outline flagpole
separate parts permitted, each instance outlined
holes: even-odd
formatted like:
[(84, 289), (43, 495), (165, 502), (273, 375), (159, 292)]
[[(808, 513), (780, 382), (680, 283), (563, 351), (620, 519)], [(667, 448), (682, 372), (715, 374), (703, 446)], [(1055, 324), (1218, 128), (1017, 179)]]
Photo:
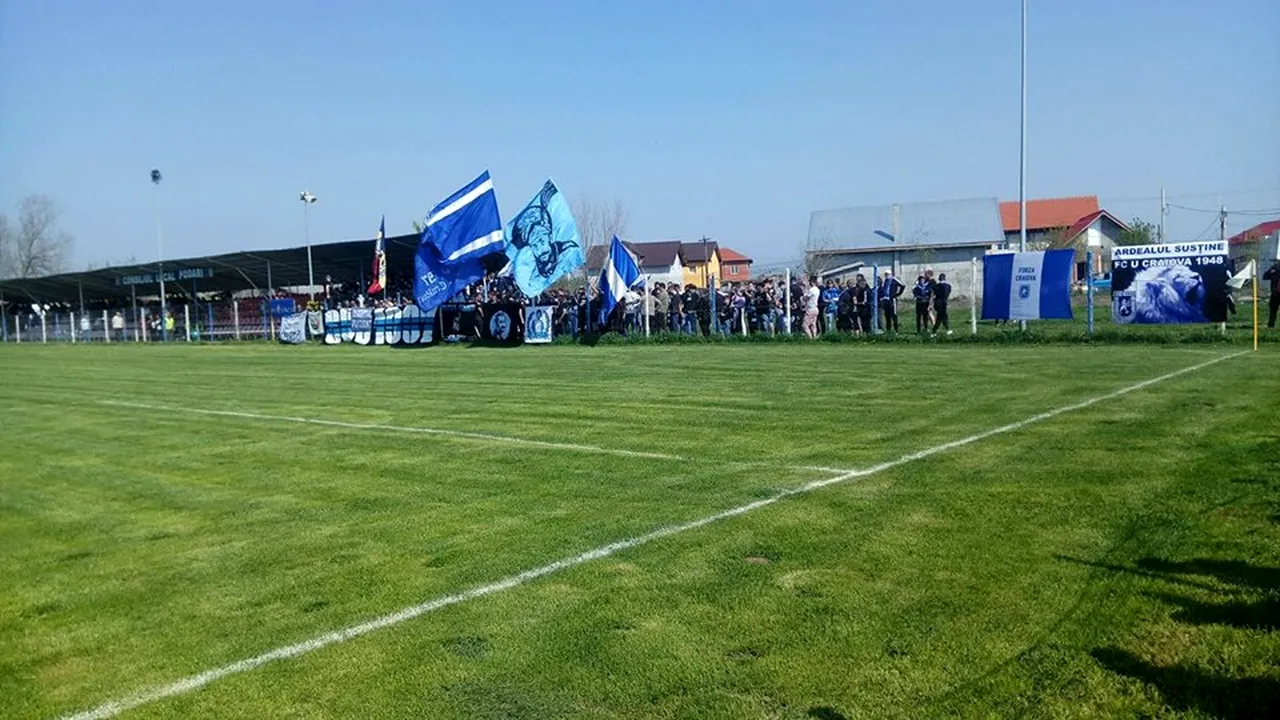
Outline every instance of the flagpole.
[[(1259, 345), (1259, 294), (1258, 290), (1259, 280), (1259, 274), (1261, 267), (1261, 262), (1255, 262), (1252, 283), (1253, 287), (1252, 291), (1253, 301), (1253, 351), (1257, 353)], [(1261, 260), (1261, 253), (1259, 253), (1259, 261)]]

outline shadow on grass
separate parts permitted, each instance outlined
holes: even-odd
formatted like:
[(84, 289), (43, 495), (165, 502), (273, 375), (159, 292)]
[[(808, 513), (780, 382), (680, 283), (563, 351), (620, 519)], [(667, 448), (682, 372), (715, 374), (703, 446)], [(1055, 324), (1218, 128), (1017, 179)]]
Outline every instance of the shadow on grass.
[(816, 720), (848, 720), (847, 716), (840, 712), (832, 708), (823, 706), (825, 707), (814, 707), (809, 709), (806, 713), (806, 717), (813, 718)]
[(1214, 577), (1221, 582), (1247, 588), (1269, 591), (1280, 589), (1280, 568), (1255, 565), (1237, 560), (1220, 560), (1199, 558), (1178, 562), (1148, 557), (1136, 561), (1137, 568), (1150, 574), (1163, 577), (1174, 575), (1194, 575)]
[(1180, 595), (1165, 593), (1149, 593), (1149, 596), (1179, 608), (1171, 617), (1176, 621), (1194, 625), (1221, 625), (1245, 629), (1256, 629), (1270, 631), (1280, 629), (1280, 597), (1269, 597), (1255, 601), (1243, 601), (1235, 600), (1224, 603), (1207, 603)]
[(1166, 703), (1181, 711), (1197, 710), (1226, 720), (1265, 717), (1268, 709), (1280, 706), (1280, 681), (1263, 677), (1229, 678), (1182, 666), (1160, 667), (1119, 648), (1105, 647), (1091, 651), (1092, 658), (1111, 672), (1143, 682), (1157, 689)]

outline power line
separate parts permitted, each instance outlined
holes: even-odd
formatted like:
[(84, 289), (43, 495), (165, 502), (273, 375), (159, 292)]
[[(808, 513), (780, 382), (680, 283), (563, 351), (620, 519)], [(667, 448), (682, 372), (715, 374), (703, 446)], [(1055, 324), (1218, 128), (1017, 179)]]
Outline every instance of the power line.
[(1238, 215), (1266, 215), (1280, 213), (1280, 208), (1259, 209), (1231, 210), (1228, 211), (1221, 208), (1209, 209), (1211, 208), (1198, 208), (1181, 205), (1173, 203), (1167, 203), (1167, 207), (1191, 212), (1208, 213), (1216, 214), (1223, 213)]

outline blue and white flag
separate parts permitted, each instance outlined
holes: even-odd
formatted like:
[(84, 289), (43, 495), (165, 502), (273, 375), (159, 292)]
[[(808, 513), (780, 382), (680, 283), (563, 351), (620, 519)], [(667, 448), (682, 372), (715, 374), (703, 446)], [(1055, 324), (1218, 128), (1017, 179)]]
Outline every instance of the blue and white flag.
[(471, 261), (492, 253), (502, 251), (505, 242), (495, 192), (487, 170), (481, 175), (436, 206), (428, 216), (422, 242), (428, 242), (436, 248), (443, 264), (450, 265)]
[(608, 259), (603, 270), (600, 283), (602, 304), (601, 318), (607, 319), (612, 311), (629, 288), (636, 283), (640, 276), (637, 264), (622, 242), (615, 236), (612, 240)]
[(994, 253), (984, 255), (982, 319), (1024, 320), (1045, 319), (1069, 319), (1073, 318), (1070, 295), (1071, 282), (1075, 253), (1073, 249), (1019, 253)]
[(527, 297), (539, 296), (556, 280), (584, 264), (585, 260), (577, 227), (568, 205), (552, 181), (547, 180), (541, 190), (519, 214), (508, 224), (506, 231), (507, 251), (516, 283)]
[(415, 272), (414, 293), (415, 303), (424, 314), (431, 314), (439, 306), (461, 291), (467, 286), (480, 280), (484, 275), (484, 270), (479, 258), (452, 265), (445, 265), (436, 247), (425, 239), (426, 232), (415, 255)]

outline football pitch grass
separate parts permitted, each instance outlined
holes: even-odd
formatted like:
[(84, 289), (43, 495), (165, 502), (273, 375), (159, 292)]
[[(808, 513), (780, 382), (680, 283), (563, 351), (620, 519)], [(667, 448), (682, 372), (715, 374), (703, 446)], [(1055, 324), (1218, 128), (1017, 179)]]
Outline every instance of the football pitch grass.
[(747, 345), (392, 349), (266, 346), (0, 346), (0, 717), (548, 717), (823, 718), (965, 716), (1075, 717), (1157, 715), (1251, 717), (1280, 702), (1280, 389), (1276, 354), (1215, 347)]

